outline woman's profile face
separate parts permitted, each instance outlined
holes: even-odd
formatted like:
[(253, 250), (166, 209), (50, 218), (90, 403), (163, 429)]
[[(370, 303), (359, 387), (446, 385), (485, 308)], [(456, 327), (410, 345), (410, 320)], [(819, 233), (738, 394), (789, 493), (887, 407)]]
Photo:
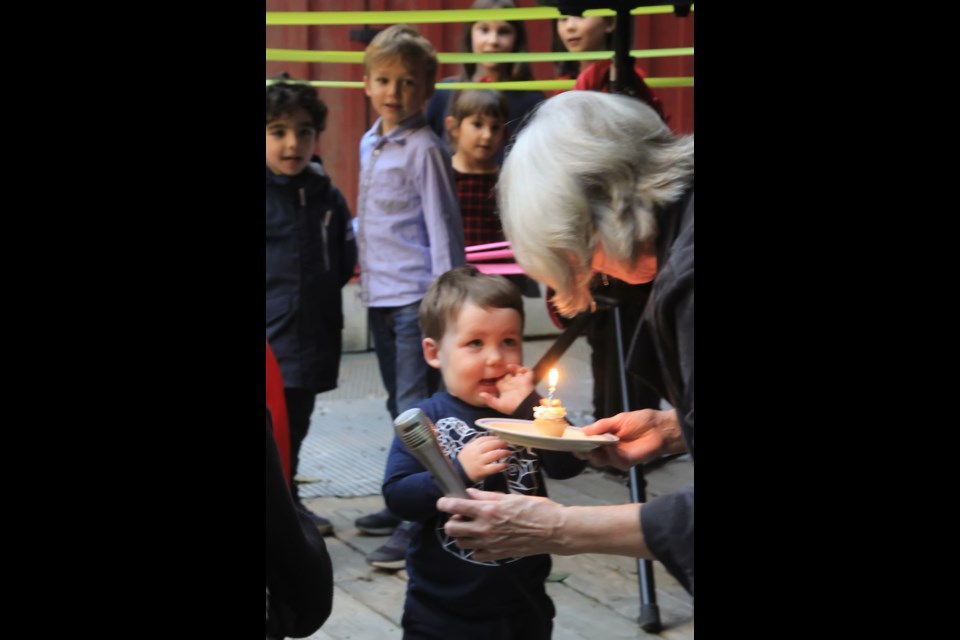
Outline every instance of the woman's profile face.
[(634, 265), (627, 265), (609, 260), (602, 245), (598, 244), (594, 251), (591, 262), (591, 267), (594, 271), (606, 274), (630, 284), (641, 284), (653, 281), (657, 274), (657, 261), (655, 249), (652, 243), (647, 243), (641, 253), (640, 257)]

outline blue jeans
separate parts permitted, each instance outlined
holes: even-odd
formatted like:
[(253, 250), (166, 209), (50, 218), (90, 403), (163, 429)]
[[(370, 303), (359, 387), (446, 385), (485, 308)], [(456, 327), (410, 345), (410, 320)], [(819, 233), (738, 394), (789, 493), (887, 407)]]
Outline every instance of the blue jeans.
[(387, 409), (393, 419), (417, 402), (430, 397), (438, 388), (439, 374), (423, 360), (422, 337), (418, 322), (420, 301), (408, 305), (397, 307), (377, 307), (368, 309), (368, 317), (371, 328), (382, 381), (388, 393)]

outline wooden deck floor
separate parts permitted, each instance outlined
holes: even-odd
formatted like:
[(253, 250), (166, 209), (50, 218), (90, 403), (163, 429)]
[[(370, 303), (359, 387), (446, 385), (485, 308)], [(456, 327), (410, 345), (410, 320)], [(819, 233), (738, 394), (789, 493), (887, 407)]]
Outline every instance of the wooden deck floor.
[[(626, 557), (586, 554), (579, 556), (554, 556), (554, 574), (563, 581), (548, 583), (547, 589), (557, 608), (553, 637), (558, 640), (610, 640), (659, 637), (674, 640), (691, 640), (694, 636), (692, 599), (675, 580), (666, 573), (660, 563), (654, 562), (655, 587), (664, 630), (655, 635), (643, 632), (635, 622), (639, 612), (639, 592), (636, 561)], [(384, 542), (386, 538), (361, 535), (353, 526), (355, 518), (381, 508), (383, 503), (379, 495), (354, 498), (327, 497), (304, 501), (309, 507), (334, 521), (336, 536), (326, 538), (335, 573), (335, 592), (333, 613), (322, 629), (310, 637), (317, 640), (384, 640), (402, 638), (400, 622), (407, 575), (402, 571), (394, 573), (375, 569), (366, 564), (364, 556)], [(553, 500), (570, 505), (614, 504), (627, 501), (630, 496), (625, 485), (594, 470), (589, 470), (576, 478), (564, 481), (548, 480), (548, 490)], [(691, 482), (693, 475), (692, 464), (684, 456), (648, 473), (648, 496), (652, 497)]]

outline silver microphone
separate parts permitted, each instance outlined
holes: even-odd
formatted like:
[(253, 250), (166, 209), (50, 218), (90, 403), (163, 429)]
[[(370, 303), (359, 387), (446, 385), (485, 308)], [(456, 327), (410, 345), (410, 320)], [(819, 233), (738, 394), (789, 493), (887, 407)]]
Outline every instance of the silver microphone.
[(442, 450), (436, 440), (434, 425), (428, 416), (418, 407), (406, 411), (397, 417), (394, 422), (395, 429), (399, 438), (408, 449), (432, 475), (446, 496), (469, 498), (462, 481), (450, 460)]

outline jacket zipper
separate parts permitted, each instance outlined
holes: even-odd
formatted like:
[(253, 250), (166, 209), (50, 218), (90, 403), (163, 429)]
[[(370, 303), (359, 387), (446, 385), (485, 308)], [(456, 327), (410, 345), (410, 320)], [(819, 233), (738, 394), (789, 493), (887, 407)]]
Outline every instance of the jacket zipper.
[(330, 265), (328, 241), (328, 228), (332, 214), (332, 210), (327, 210), (324, 217), (323, 225), (321, 229), (324, 248), (323, 257), (324, 255), (324, 265), (327, 272), (330, 272)]
[[(323, 256), (325, 271), (330, 272), (330, 263), (328, 241), (328, 228), (332, 215), (332, 210), (327, 210), (325, 213), (323, 224), (321, 228), (323, 247)], [(302, 187), (298, 190), (300, 203), (301, 207), (306, 208), (306, 204), (305, 189)], [(307, 214), (305, 210), (303, 214)]]

